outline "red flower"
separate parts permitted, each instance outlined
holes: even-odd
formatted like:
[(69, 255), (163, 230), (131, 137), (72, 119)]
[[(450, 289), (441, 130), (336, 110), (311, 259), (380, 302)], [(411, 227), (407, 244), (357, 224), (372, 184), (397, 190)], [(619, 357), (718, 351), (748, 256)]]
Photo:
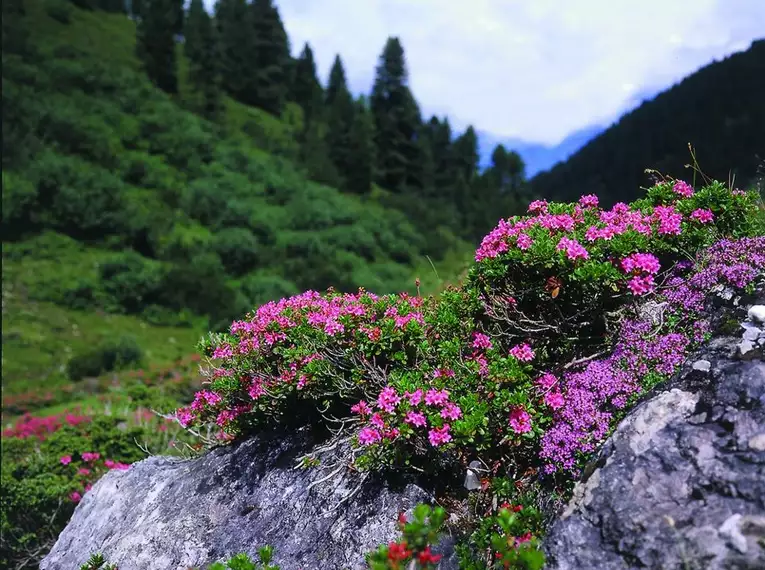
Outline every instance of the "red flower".
[(430, 549), (430, 546), (426, 546), (426, 548), (417, 555), (418, 560), (422, 565), (429, 564), (437, 564), (443, 555), (437, 554), (433, 554)]
[(407, 549), (407, 545), (406, 542), (399, 543), (391, 542), (389, 545), (388, 554), (388, 558), (392, 561), (396, 562), (403, 561), (407, 559), (412, 555), (412, 551)]
[(407, 520), (406, 516), (404, 512), (400, 512), (398, 518), (398, 523), (401, 528), (402, 528), (407, 524)]

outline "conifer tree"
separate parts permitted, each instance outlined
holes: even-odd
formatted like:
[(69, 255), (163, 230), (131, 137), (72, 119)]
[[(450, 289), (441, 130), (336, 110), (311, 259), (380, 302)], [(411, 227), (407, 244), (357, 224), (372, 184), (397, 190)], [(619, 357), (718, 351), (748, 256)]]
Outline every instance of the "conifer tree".
[(326, 109), (328, 130), (326, 140), (330, 158), (342, 180), (341, 189), (347, 189), (346, 176), (352, 167), (353, 153), (351, 138), (351, 132), (354, 120), (354, 101), (347, 85), (344, 67), (338, 55), (332, 66), (327, 90)]
[(321, 114), (324, 94), (323, 89), (317, 77), (316, 67), (313, 52), (310, 46), (307, 42), (296, 62), (292, 84), (292, 98), (303, 110), (306, 129), (317, 116)]
[(235, 99), (240, 101), (244, 101), (249, 82), (254, 71), (250, 57), (253, 41), (248, 8), (244, 0), (218, 0), (215, 6), (215, 28), (217, 33), (221, 80), (222, 88)]
[(99, 0), (98, 5), (99, 9), (107, 12), (118, 13), (125, 13), (125, 5), (124, 0)]
[(361, 97), (355, 104), (353, 119), (349, 136), (350, 144), (350, 158), (348, 169), (345, 174), (347, 190), (360, 194), (367, 194), (371, 188), (373, 177), (375, 159), (374, 134), (374, 122), (365, 98)]
[(165, 92), (173, 94), (177, 92), (177, 80), (175, 46), (175, 31), (179, 25), (177, 20), (182, 12), (178, 10), (178, 6), (182, 4), (181, 0), (145, 0), (142, 10), (142, 14), (137, 26), (137, 52), (150, 80)]
[(477, 136), (473, 127), (469, 126), (464, 133), (455, 140), (452, 146), (451, 170), (455, 181), (453, 192), (454, 203), (462, 216), (462, 225), (467, 227), (475, 205), (471, 192), (477, 173), (479, 160)]
[(281, 113), (288, 94), (291, 58), (288, 38), (277, 8), (271, 0), (254, 0), (249, 7), (252, 39), (252, 51), (249, 63), (253, 81), (246, 90), (243, 102), (263, 109), (277, 116)]
[(219, 60), (217, 48), (218, 44), (212, 19), (205, 9), (202, 0), (191, 0), (185, 28), (184, 54), (189, 58), (189, 78), (196, 95), (197, 110), (206, 118), (213, 121), (218, 120), (221, 110)]
[(375, 122), (376, 136), (377, 166), (376, 171), (377, 181), (384, 187), (395, 192), (401, 192), (417, 182), (418, 154), (416, 139), (420, 118), (416, 102), (407, 85), (408, 80), (403, 48), (398, 38), (392, 37), (387, 40), (378, 64), (371, 99), (371, 109)]

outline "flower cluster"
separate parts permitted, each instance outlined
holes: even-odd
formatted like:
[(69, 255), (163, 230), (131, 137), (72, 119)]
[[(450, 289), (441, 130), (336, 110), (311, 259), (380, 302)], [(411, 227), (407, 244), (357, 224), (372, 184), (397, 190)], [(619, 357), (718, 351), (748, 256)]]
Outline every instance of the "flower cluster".
[[(559, 380), (551, 374), (545, 374), (536, 382), (544, 394), (543, 398), (549, 406), (549, 394), (557, 394), (552, 426), (542, 437), (540, 454), (548, 473), (559, 471), (576, 471), (580, 456), (594, 451), (607, 435), (615, 415), (626, 407), (631, 399), (660, 380), (671, 375), (683, 361), (694, 344), (703, 340), (708, 324), (702, 314), (705, 299), (720, 285), (742, 289), (762, 275), (765, 267), (765, 236), (734, 241), (724, 240), (705, 251), (689, 275), (680, 275), (683, 265), (668, 282), (660, 298), (666, 315), (663, 322), (672, 322), (672, 326), (665, 324), (657, 334), (654, 318), (648, 315), (627, 320), (623, 323), (613, 353), (606, 358), (590, 362), (581, 370), (567, 373)], [(625, 265), (625, 270), (637, 268), (643, 271), (658, 269), (653, 259), (632, 257)]]
[(43, 417), (32, 416), (31, 414), (26, 414), (19, 419), (14, 425), (2, 431), (2, 437), (26, 438), (35, 437), (42, 441), (46, 439), (49, 435), (57, 431), (65, 425), (74, 426), (91, 421), (91, 417), (69, 413), (61, 415), (55, 415)]
[[(651, 189), (647, 198), (630, 205), (620, 202), (605, 210), (593, 195), (568, 205), (537, 201), (529, 205), (529, 215), (504, 220), (482, 241), (465, 284), (429, 299), (404, 294), (380, 296), (362, 290), (352, 294), (309, 292), (263, 305), (244, 319), (233, 323), (228, 334), (212, 335), (201, 347), (208, 359), (207, 384), (176, 416), (181, 425), (216, 424), (228, 437), (295, 419), (288, 411), (302, 402), (346, 416), (343, 425), (352, 427), (355, 465), (361, 468), (417, 459), (423, 468), (436, 469), (440, 458), (476, 454), (506, 458), (507, 446), (519, 447), (520, 456), (540, 453), (547, 464), (574, 470), (581, 454), (594, 450), (616, 418), (655, 375), (668, 375), (677, 364), (675, 354), (683, 354), (705, 331), (701, 325), (649, 334), (641, 320), (610, 323), (605, 315), (625, 315), (630, 304), (659, 299), (696, 303), (692, 294), (672, 279), (686, 279), (674, 269), (686, 253), (694, 255), (712, 242), (712, 237), (740, 227), (751, 205), (749, 196), (736, 196), (719, 184), (695, 190), (686, 184), (672, 181)], [(590, 362), (583, 368), (557, 372), (562, 363), (599, 349), (611, 356)], [(743, 283), (752, 270), (750, 266), (724, 270), (730, 279)]]
[(80, 490), (71, 491), (69, 498), (74, 502), (78, 502), (82, 499), (83, 495), (91, 489), (93, 483), (103, 475), (106, 471), (113, 470), (125, 470), (130, 468), (131, 465), (109, 459), (101, 460), (101, 454), (97, 452), (90, 452), (86, 451), (78, 453), (61, 456), (59, 461), (64, 466), (68, 466), (74, 478), (79, 484)]

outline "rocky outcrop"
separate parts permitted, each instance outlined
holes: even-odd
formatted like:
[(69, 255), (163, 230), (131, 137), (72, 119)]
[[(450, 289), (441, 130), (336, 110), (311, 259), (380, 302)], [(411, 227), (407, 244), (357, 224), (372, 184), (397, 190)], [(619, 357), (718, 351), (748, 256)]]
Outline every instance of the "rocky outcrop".
[[(311, 485), (330, 474), (327, 470), (295, 468), (294, 459), (312, 447), (306, 435), (294, 434), (250, 439), (238, 445), (220, 448), (192, 461), (155, 457), (139, 462), (126, 471), (111, 471), (83, 498), (72, 519), (41, 566), (41, 570), (74, 570), (94, 552), (100, 552), (121, 570), (175, 570), (198, 566), (203, 568), (210, 563), (239, 552), (254, 553), (266, 543), (276, 547), (275, 558), (283, 570), (364, 568), (363, 554), (397, 537), (397, 515), (430, 498), (427, 492), (412, 484), (403, 484), (398, 488), (370, 480), (358, 487), (359, 477), (343, 470), (311, 489)], [(342, 502), (358, 489), (352, 500)]]
[(765, 365), (762, 360), (765, 337), (758, 315), (750, 311), (742, 337), (717, 338), (691, 361), (673, 384), (632, 411), (605, 445), (586, 478), (577, 485), (574, 496), (545, 539), (548, 568), (556, 570), (619, 570), (637, 568), (691, 570), (750, 570), (765, 568)]

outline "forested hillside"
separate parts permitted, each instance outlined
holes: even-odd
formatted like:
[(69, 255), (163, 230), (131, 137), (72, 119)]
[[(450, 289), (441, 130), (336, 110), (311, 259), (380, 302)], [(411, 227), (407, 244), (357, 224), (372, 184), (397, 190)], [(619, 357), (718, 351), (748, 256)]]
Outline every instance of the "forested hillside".
[(530, 185), (536, 194), (555, 200), (573, 200), (582, 193), (596, 193), (606, 203), (631, 200), (638, 196), (639, 188), (653, 183), (644, 171), (648, 167), (664, 174), (693, 180), (694, 174), (684, 166), (692, 162), (687, 144), (692, 144), (701, 170), (709, 177), (734, 181), (741, 189), (752, 183), (765, 159), (765, 64), (765, 40), (758, 40), (747, 50), (706, 66), (626, 115), (566, 161), (533, 178)]
[[(455, 137), (446, 119), (423, 120), (409, 87), (403, 48), (395, 37), (384, 46), (372, 95), (355, 99), (348, 90), (342, 62), (338, 55), (325, 88), (317, 77), (310, 45), (294, 60), (277, 9), (270, 0), (221, 0), (213, 17), (195, 0), (185, 15), (178, 1), (133, 2), (129, 16), (118, 1), (13, 0), (3, 3), (3, 239), (23, 244), (27, 264), (42, 250), (34, 244), (56, 242), (60, 262), (83, 267), (77, 278), (51, 287), (39, 286), (39, 273), (30, 274), (24, 286), (35, 297), (72, 307), (135, 314), (159, 324), (184, 324), (202, 314), (213, 328), (263, 302), (308, 288), (351, 290), (361, 286), (380, 292), (414, 289), (414, 269), (450, 256), (457, 260), (496, 219), (522, 202), (523, 167), (517, 156), (497, 147), (494, 167), (479, 175), (476, 137), (472, 128)], [(48, 236), (42, 242), (34, 237), (45, 232), (67, 235), (76, 242)], [(13, 270), (13, 258), (3, 260)]]

